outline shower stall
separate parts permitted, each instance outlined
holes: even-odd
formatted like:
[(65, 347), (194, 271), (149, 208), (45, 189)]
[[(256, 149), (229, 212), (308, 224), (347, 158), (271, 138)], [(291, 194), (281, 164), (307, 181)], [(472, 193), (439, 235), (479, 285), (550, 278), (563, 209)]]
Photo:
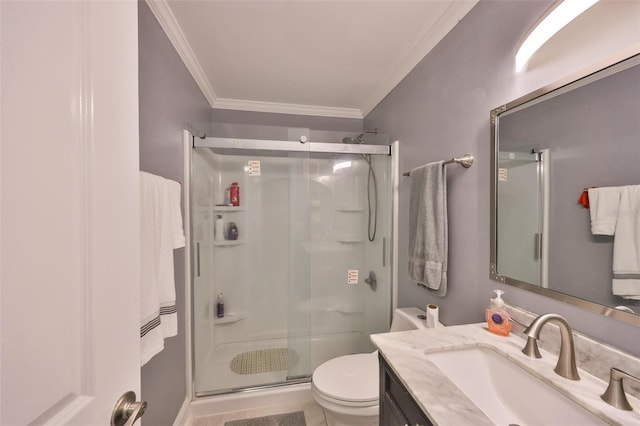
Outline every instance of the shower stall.
[[(249, 389), (308, 381), (315, 367), (332, 358), (347, 354), (374, 351), (368, 335), (389, 331), (394, 283), (393, 240), (396, 170), (392, 153), (398, 145), (367, 145), (359, 138), (353, 143), (324, 143), (246, 139), (189, 137), (185, 162), (190, 168), (185, 190), (188, 194), (191, 289), (191, 368), (194, 396), (204, 396)], [(220, 294), (225, 305), (220, 313)]]

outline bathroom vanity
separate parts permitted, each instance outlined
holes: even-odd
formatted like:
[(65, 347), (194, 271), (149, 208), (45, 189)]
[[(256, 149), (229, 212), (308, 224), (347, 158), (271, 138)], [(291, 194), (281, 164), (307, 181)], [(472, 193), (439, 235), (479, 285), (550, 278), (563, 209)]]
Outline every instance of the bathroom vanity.
[[(514, 333), (507, 337), (497, 336), (488, 332), (485, 323), (372, 335), (372, 340), (380, 352), (380, 424), (391, 425), (399, 424), (454, 425), (466, 424), (483, 425), (506, 424), (578, 424), (583, 425), (640, 424), (640, 404), (637, 389), (624, 384), (634, 411), (623, 411), (607, 404), (600, 397), (607, 387), (606, 378), (597, 377), (585, 368), (606, 371), (613, 365), (636, 373), (640, 365), (638, 359), (579, 335), (575, 333), (580, 380), (574, 381), (557, 375), (554, 371), (558, 354), (542, 348), (542, 359), (529, 358), (521, 352), (526, 341)], [(541, 338), (541, 343), (551, 343), (559, 332), (551, 327)], [(490, 357), (492, 362), (476, 362), (473, 357)]]
[(396, 376), (382, 355), (379, 355), (380, 375), (380, 424), (388, 426), (418, 425), (423, 426), (428, 426), (432, 425), (423, 411), (410, 393)]

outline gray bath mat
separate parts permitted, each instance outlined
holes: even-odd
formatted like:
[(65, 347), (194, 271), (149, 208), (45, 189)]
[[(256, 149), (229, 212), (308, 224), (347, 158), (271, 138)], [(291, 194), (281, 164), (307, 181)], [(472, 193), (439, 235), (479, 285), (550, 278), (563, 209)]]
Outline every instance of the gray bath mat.
[(274, 415), (261, 417), (250, 419), (239, 420), (226, 422), (224, 426), (306, 426), (304, 413), (301, 411), (291, 413)]
[(287, 370), (288, 366), (296, 364), (297, 358), (296, 353), (286, 348), (272, 348), (246, 352), (239, 354), (231, 360), (230, 367), (233, 372), (240, 374), (254, 374), (278, 371)]

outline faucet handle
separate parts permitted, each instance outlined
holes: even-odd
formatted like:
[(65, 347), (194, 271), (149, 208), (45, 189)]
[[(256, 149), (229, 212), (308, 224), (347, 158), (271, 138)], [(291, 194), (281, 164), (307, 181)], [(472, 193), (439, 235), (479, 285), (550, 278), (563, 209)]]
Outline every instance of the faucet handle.
[(630, 411), (633, 409), (626, 396), (623, 386), (623, 379), (630, 379), (640, 383), (640, 379), (612, 366), (610, 373), (610, 378), (608, 387), (601, 396), (602, 399), (609, 404), (615, 407), (623, 410)]

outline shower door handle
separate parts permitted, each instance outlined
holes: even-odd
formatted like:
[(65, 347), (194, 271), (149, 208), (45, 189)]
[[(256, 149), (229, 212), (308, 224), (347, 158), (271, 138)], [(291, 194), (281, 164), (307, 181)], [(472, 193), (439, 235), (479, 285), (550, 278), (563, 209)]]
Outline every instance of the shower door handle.
[(200, 277), (200, 242), (196, 243), (196, 276), (199, 277)]
[(382, 267), (386, 267), (386, 236), (382, 241)]

